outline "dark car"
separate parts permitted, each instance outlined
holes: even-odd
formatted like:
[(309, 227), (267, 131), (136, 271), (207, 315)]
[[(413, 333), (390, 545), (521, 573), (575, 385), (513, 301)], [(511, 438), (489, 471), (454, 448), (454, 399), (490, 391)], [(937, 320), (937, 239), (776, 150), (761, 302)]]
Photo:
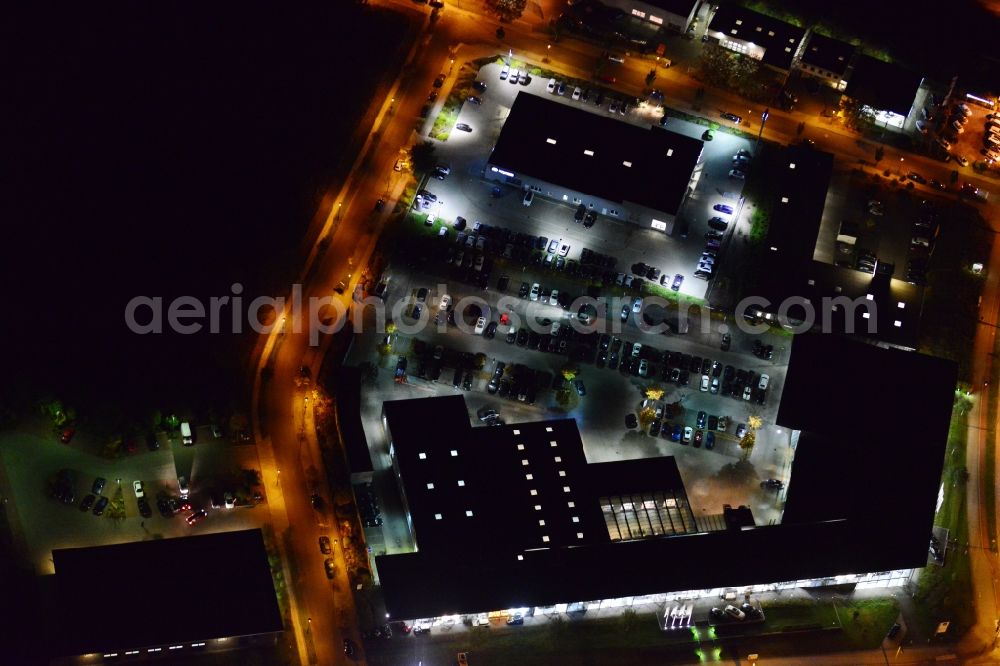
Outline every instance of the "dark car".
[(101, 495), (106, 483), (106, 479), (102, 477), (97, 477), (94, 481), (92, 485), (92, 493), (95, 495)]
[(524, 622), (523, 617), (520, 613), (516, 613), (507, 619), (506, 623), (509, 625), (523, 625)]
[(698, 429), (700, 430), (696, 430), (694, 437), (694, 443), (693, 441), (695, 447), (700, 447), (704, 438), (704, 434), (703, 430)]
[(733, 122), (737, 124), (741, 123), (742, 119), (741, 117), (731, 113), (726, 112), (721, 114), (722, 118)]
[(329, 537), (324, 535), (325, 536), (320, 536), (318, 541), (321, 553), (326, 554), (332, 554), (332, 548), (331, 543)]
[(355, 649), (353, 641), (349, 638), (345, 638), (343, 642), (344, 654), (349, 657), (353, 658), (355, 654)]
[(494, 339), (498, 325), (497, 322), (490, 322), (486, 327), (483, 333), (483, 337), (486, 339)]
[(164, 496), (162, 495), (157, 498), (157, 506), (158, 510), (163, 517), (172, 517), (174, 514), (170, 505), (169, 500)]
[(160, 445), (155, 433), (150, 433), (146, 435), (146, 442), (147, 448), (151, 451), (155, 451), (159, 449)]
[(326, 558), (324, 562), (325, 571), (328, 579), (333, 579), (335, 574), (335, 569), (334, 562), (333, 558)]
[(472, 88), (481, 93), (484, 93), (487, 89), (487, 85), (483, 82), (477, 81), (472, 84)]
[(784, 483), (777, 479), (767, 479), (762, 481), (760, 485), (763, 488), (768, 489), (779, 490), (784, 487)]
[(659, 435), (662, 425), (661, 421), (653, 421), (649, 429), (649, 436), (655, 437)]
[(584, 384), (582, 380), (576, 379), (574, 382), (574, 386), (578, 394), (578, 395), (582, 397), (586, 395), (586, 389)]
[(205, 509), (200, 509), (186, 517), (186, 521), (189, 525), (193, 525), (197, 523), (206, 518), (208, 514)]
[(455, 127), (459, 130), (461, 131), (468, 132), (472, 132), (472, 128), (468, 124), (462, 123), (458, 123)]
[(681, 442), (682, 433), (682, 429), (679, 424), (675, 424), (672, 429), (670, 436), (671, 441), (677, 442)]
[(638, 425), (638, 421), (636, 415), (632, 413), (628, 413), (625, 418), (625, 423), (627, 428), (632, 429), (636, 428)]
[(152, 516), (152, 512), (150, 506), (145, 498), (139, 498), (137, 502), (140, 514), (145, 518), (149, 518)]
[(683, 284), (684, 276), (680, 274), (676, 274), (673, 279), (671, 286), (671, 290), (678, 292)]
[(82, 501), (79, 508), (83, 512), (90, 510), (93, 505), (96, 497), (92, 494), (87, 494)]
[(733, 214), (734, 210), (731, 205), (725, 204), (717, 204), (713, 205), (713, 210), (714, 210), (728, 214)]
[(719, 230), (720, 231), (725, 231), (728, 227), (728, 222), (720, 217), (713, 217), (709, 219), (708, 224), (710, 228)]
[(710, 431), (705, 434), (705, 448), (709, 450), (714, 449), (715, 441), (715, 433)]
[(720, 348), (723, 351), (729, 351), (731, 344), (731, 335), (727, 333), (722, 336), (722, 340)]
[(704, 428), (707, 421), (707, 413), (703, 411), (699, 411), (697, 415), (697, 428)]
[(897, 636), (901, 630), (901, 625), (898, 623), (894, 623), (890, 629), (887, 634), (887, 638), (891, 640)]
[(93, 514), (98, 516), (102, 515), (109, 502), (108, 498), (102, 496), (97, 502), (93, 509)]
[(446, 78), (444, 74), (441, 74), (434, 80), (433, 85), (436, 88), (441, 88)]
[(467, 99), (469, 102), (475, 105), (481, 105), (482, 103), (482, 99), (476, 96), (469, 96)]

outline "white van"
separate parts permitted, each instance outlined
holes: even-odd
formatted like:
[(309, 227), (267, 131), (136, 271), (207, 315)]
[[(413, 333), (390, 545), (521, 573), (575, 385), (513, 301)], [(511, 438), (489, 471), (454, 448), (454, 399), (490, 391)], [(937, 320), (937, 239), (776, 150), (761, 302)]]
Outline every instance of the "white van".
[(608, 54), (608, 60), (619, 63), (624, 64), (625, 60), (623, 56), (616, 54)]
[(194, 439), (193, 432), (189, 422), (182, 422), (180, 426), (180, 430), (182, 437), (182, 441), (185, 446), (193, 445)]
[(533, 191), (527, 190), (522, 201), (523, 205), (527, 207), (532, 205), (533, 199)]

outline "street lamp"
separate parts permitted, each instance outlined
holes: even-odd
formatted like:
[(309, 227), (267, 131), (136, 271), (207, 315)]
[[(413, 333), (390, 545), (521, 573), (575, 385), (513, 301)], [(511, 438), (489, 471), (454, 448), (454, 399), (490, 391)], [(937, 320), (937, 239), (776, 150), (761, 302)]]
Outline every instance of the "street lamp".
[(762, 136), (766, 122), (769, 116), (769, 108), (765, 108), (765, 109), (762, 113), (761, 119), (761, 123), (757, 139), (755, 144), (754, 153), (754, 157), (756, 157), (758, 152), (759, 146)]

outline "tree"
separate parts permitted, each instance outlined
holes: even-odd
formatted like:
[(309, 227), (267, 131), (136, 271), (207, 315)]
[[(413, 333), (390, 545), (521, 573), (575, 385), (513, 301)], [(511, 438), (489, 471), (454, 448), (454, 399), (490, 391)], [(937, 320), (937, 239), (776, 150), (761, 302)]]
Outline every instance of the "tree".
[(646, 76), (645, 81), (647, 86), (651, 86), (657, 77), (657, 74), (655, 68), (650, 70)]
[(748, 416), (748, 423), (747, 421), (748, 428), (754, 431), (759, 430), (763, 422), (760, 416), (754, 415)]
[(385, 330), (386, 335), (394, 335), (397, 331), (397, 325), (393, 322), (389, 321), (386, 325)]
[(800, 122), (796, 128), (796, 132), (797, 136), (801, 136), (803, 133), (805, 129), (805, 124), (804, 122)]
[(883, 159), (885, 151), (883, 146), (880, 145), (875, 148), (874, 157), (876, 164)]
[(625, 609), (620, 616), (620, 621), (623, 632), (627, 633), (636, 628), (639, 623), (638, 615), (634, 609), (630, 607)]
[(662, 388), (654, 384), (655, 385), (651, 385), (645, 389), (645, 397), (650, 400), (657, 401), (661, 400), (665, 394), (665, 390)]
[(743, 458), (747, 460), (751, 454), (755, 444), (756, 434), (756, 430), (749, 429), (739, 443), (740, 448), (743, 450)]
[(651, 407), (645, 407), (638, 413), (638, 418), (640, 425), (644, 428), (650, 424), (655, 420), (655, 410)]
[(436, 164), (436, 159), (435, 155), (436, 149), (433, 143), (429, 141), (425, 141), (411, 147), (410, 152), (411, 164), (414, 171), (422, 173), (427, 173), (431, 171)]
[(571, 363), (567, 363), (561, 370), (562, 377), (568, 382), (572, 382), (579, 374), (579, 368)]
[(498, 27), (495, 32), (497, 39), (504, 39), (505, 35), (505, 31), (504, 31), (503, 27)]

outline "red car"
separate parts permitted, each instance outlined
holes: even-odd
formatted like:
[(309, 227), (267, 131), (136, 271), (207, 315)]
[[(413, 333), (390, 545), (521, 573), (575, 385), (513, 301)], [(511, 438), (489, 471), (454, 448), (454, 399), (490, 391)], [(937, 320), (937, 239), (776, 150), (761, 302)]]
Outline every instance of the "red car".
[(65, 444), (69, 444), (75, 434), (75, 428), (67, 428), (61, 433), (61, 442)]

